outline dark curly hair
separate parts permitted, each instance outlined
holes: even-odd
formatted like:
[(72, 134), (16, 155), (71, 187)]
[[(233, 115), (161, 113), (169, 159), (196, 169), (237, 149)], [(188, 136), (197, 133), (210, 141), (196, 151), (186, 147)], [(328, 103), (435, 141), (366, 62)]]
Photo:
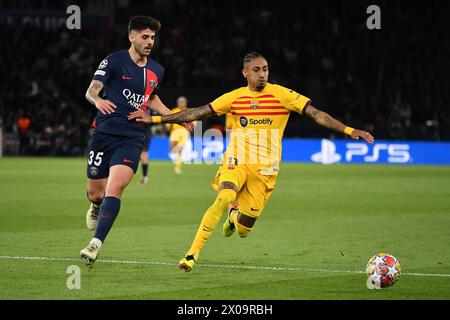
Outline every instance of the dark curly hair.
[(132, 16), (128, 24), (128, 33), (131, 33), (131, 31), (141, 31), (147, 29), (157, 32), (161, 29), (161, 25), (160, 21), (152, 17), (148, 16)]

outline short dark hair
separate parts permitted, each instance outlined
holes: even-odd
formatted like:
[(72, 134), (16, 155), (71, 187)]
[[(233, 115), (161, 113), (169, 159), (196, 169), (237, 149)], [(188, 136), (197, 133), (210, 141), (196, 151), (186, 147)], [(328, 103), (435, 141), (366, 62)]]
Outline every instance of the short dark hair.
[(147, 29), (157, 32), (161, 29), (161, 25), (160, 21), (152, 17), (148, 16), (132, 16), (128, 24), (128, 32), (130, 35), (131, 31), (141, 31)]
[(245, 55), (245, 56), (243, 60), (243, 67), (244, 67), (254, 59), (259, 57), (262, 58), (266, 59), (261, 53), (253, 51)]

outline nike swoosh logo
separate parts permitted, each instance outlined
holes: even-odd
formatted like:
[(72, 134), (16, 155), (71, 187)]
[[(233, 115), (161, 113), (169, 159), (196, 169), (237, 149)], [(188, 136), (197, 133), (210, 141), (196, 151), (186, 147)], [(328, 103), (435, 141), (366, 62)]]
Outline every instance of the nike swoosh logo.
[(123, 162), (128, 163), (134, 163), (134, 161), (126, 159), (124, 159)]
[(132, 78), (128, 76), (124, 75), (122, 77), (123, 80), (131, 80)]

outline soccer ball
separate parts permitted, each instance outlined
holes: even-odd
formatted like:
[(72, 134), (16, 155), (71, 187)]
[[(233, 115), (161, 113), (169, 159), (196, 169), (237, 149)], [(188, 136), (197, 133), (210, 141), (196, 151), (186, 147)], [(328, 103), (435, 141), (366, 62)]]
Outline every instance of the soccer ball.
[(367, 282), (367, 287), (370, 289), (379, 289), (391, 286), (397, 282), (400, 276), (401, 268), (398, 260), (393, 256), (389, 254), (385, 253), (378, 253), (371, 258), (368, 262), (366, 268), (366, 272), (368, 277)]

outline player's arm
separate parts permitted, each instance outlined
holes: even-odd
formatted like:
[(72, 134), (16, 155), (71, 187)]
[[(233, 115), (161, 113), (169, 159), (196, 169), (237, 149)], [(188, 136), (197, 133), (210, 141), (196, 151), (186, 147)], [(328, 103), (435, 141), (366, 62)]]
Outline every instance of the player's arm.
[(103, 88), (103, 84), (101, 81), (97, 80), (92, 80), (89, 87), (86, 92), (85, 96), (88, 101), (92, 104), (103, 114), (109, 114), (113, 113), (116, 108), (117, 108), (115, 104), (108, 100), (102, 99), (99, 95), (101, 91)]
[(152, 95), (149, 100), (149, 107), (156, 112), (162, 115), (167, 115), (172, 113), (172, 111), (166, 106), (164, 104), (156, 94), (154, 95)]
[(214, 113), (210, 105), (205, 105), (199, 107), (193, 108), (189, 108), (185, 110), (175, 113), (165, 115), (161, 116), (151, 116), (141, 110), (138, 110), (129, 114), (128, 119), (131, 120), (135, 119), (137, 122), (152, 123), (174, 123), (181, 124), (191, 122), (197, 120), (201, 120), (210, 116)]
[(352, 128), (345, 125), (339, 121), (335, 119), (327, 113), (319, 110), (311, 105), (307, 105), (303, 111), (303, 114), (314, 120), (317, 124), (322, 126), (348, 135), (353, 139), (357, 139), (362, 138), (368, 143), (374, 143), (374, 137), (368, 132)]
[[(151, 109), (155, 111), (164, 116), (167, 115), (173, 114), (173, 111), (166, 107), (159, 97), (155, 94), (156, 95), (151, 96), (149, 101), (149, 105)], [(194, 125), (192, 123), (186, 122), (181, 124), (191, 133), (193, 133), (194, 129)]]

